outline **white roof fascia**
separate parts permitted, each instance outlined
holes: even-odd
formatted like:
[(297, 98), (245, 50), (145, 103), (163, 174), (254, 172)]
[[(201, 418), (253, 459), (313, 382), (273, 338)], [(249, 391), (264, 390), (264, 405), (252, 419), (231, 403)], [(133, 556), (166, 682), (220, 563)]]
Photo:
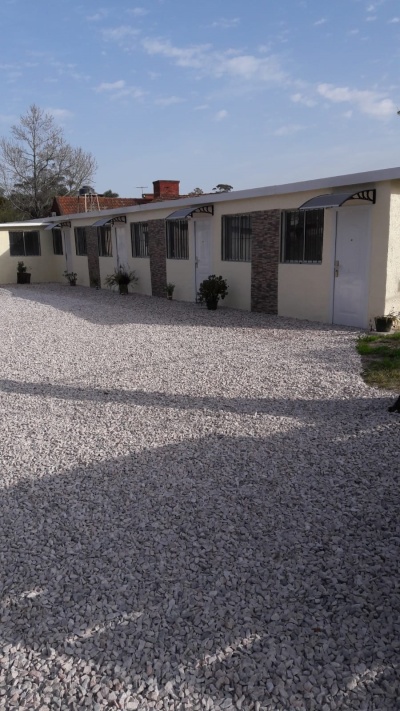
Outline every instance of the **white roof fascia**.
[(83, 220), (123, 214), (127, 215), (149, 211), (156, 211), (164, 209), (177, 209), (181, 207), (227, 202), (252, 198), (328, 189), (346, 186), (372, 184), (385, 181), (400, 180), (400, 167), (391, 168), (329, 177), (292, 183), (228, 192), (203, 194), (197, 197), (188, 197), (149, 203), (123, 208), (116, 208), (105, 210), (95, 210), (84, 213), (67, 214), (51, 218), (43, 218), (43, 222), (39, 223), (25, 222), (0, 224), (0, 229), (14, 228), (17, 226), (42, 227), (53, 221), (58, 222), (68, 220)]
[(3, 230), (16, 229), (20, 229), (24, 228), (25, 229), (30, 228), (36, 230), (44, 227), (49, 223), (43, 221), (39, 222), (25, 221), (19, 221), (21, 222), (0, 223), (0, 230), (5, 229)]

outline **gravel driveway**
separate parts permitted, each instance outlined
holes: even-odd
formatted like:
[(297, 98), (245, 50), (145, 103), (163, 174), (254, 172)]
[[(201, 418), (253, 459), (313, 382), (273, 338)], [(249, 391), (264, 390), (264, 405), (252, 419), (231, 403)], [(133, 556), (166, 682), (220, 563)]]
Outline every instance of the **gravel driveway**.
[(392, 397), (364, 386), (352, 330), (230, 310), (209, 312), (192, 304), (71, 287), (40, 286), (0, 288), (0, 414), (1, 491), (0, 510), (0, 709), (35, 709), (212, 710), (375, 709), (383, 711), (400, 708), (399, 493), (399, 416), (386, 413)]

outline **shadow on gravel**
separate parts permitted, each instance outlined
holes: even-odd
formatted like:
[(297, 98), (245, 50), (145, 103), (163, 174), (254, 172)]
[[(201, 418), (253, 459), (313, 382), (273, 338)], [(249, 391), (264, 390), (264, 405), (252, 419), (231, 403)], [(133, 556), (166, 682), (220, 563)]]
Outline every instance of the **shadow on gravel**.
[(360, 418), (367, 417), (371, 412), (384, 411), (393, 398), (387, 395), (380, 398), (349, 398), (345, 400), (321, 399), (313, 399), (247, 398), (225, 398), (221, 396), (211, 397), (195, 397), (188, 395), (169, 394), (161, 392), (135, 390), (71, 387), (73, 386), (44, 383), (33, 383), (8, 379), (0, 379), (0, 391), (38, 397), (87, 402), (98, 402), (100, 406), (109, 403), (127, 404), (133, 407), (161, 407), (185, 410), (208, 410), (253, 415), (270, 415), (278, 417), (289, 417), (310, 422), (320, 422), (322, 409), (325, 419), (340, 413), (345, 418), (351, 419), (353, 412)]
[[(110, 325), (133, 324), (143, 324), (180, 326), (277, 330), (288, 331), (301, 329), (310, 330), (332, 330), (332, 325), (306, 321), (290, 320), (267, 314), (243, 311), (221, 307), (216, 311), (208, 311), (205, 307), (198, 304), (145, 296), (134, 293), (124, 296), (105, 290), (97, 290), (86, 287), (77, 287), (73, 288), (59, 284), (23, 286), (9, 285), (0, 287), (14, 297), (50, 306), (95, 324)], [(345, 327), (337, 327), (339, 331), (355, 332)], [(101, 304), (101, 310), (97, 307)]]
[[(46, 679), (35, 687), (41, 695), (61, 669), (65, 688), (74, 683), (61, 668), (68, 656), (84, 678), (83, 665), (91, 663), (99, 688), (76, 689), (76, 708), (88, 700), (93, 709), (97, 694), (122, 693), (130, 682), (135, 692), (149, 698), (168, 697), (172, 708), (180, 710), (179, 689), (187, 689), (187, 700), (211, 698), (218, 708), (227, 708), (242, 697), (242, 710), (254, 709), (255, 702), (267, 703), (273, 693), (277, 699), (269, 708), (323, 708), (315, 697), (328, 698), (332, 678), (323, 674), (329, 669), (337, 680), (336, 708), (361, 708), (361, 699), (369, 699), (372, 708), (395, 709), (399, 642), (396, 626), (400, 611), (395, 544), (399, 539), (399, 503), (393, 495), (393, 473), (370, 471), (370, 435), (360, 435), (353, 475), (340, 476), (341, 466), (351, 472), (342, 441), (331, 441), (328, 461), (321, 459), (317, 441), (306, 448), (303, 431), (266, 440), (210, 436), (76, 469), (65, 475), (24, 481), (4, 491), (0, 504), (2, 637), (5, 644), (22, 645), (51, 665)], [(306, 673), (316, 706), (307, 706)], [(379, 447), (383, 432), (376, 431), (374, 446)], [(285, 445), (293, 457), (285, 459)], [(10, 695), (15, 681), (10, 677)]]

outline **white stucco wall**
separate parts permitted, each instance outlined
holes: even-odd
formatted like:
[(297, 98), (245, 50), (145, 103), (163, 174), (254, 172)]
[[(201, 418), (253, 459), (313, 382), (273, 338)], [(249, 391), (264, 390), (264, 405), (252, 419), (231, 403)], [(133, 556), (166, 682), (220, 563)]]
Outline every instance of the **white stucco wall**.
[(40, 244), (41, 256), (10, 256), (9, 241), (9, 231), (0, 231), (0, 283), (4, 284), (17, 282), (17, 262), (22, 260), (27, 267), (27, 271), (31, 273), (31, 282), (35, 283), (58, 281), (62, 281), (62, 277), (58, 273), (61, 257), (55, 257), (53, 250), (52, 232), (40, 231)]
[(377, 187), (377, 195), (376, 204), (371, 207), (371, 232), (370, 265), (368, 297), (368, 321), (373, 320), (374, 317), (385, 312), (385, 297), (387, 276), (388, 258), (389, 224), (391, 189), (391, 183), (387, 181), (379, 184)]
[(400, 181), (394, 181), (391, 186), (390, 209), (389, 235), (388, 244), (387, 271), (384, 314), (387, 314), (393, 309), (396, 313), (400, 312)]

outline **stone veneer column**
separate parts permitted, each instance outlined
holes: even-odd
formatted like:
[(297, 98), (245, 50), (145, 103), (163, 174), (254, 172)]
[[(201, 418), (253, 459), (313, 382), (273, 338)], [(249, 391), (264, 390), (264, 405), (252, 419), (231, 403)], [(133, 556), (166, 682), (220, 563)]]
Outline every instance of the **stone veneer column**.
[(252, 256), (251, 279), (251, 310), (274, 314), (278, 313), (278, 274), (280, 239), (280, 210), (269, 210), (250, 213), (252, 228)]
[(165, 288), (167, 279), (166, 266), (166, 247), (165, 224), (165, 220), (150, 220), (148, 223), (148, 242), (150, 262), (150, 268), (152, 292), (152, 296), (165, 296)]
[(86, 234), (87, 254), (88, 262), (89, 280), (91, 286), (100, 285), (100, 270), (98, 248), (97, 227), (86, 227)]

